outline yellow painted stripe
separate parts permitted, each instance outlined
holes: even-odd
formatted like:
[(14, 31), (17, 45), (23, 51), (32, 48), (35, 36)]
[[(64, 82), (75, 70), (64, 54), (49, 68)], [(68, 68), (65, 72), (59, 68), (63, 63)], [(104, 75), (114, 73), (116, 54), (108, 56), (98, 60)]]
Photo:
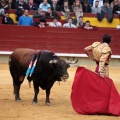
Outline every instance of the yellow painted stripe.
[(107, 20), (107, 18), (104, 18), (100, 23), (97, 18), (84, 17), (84, 21), (88, 20), (92, 23), (90, 24), (93, 25), (100, 27), (103, 27), (116, 28), (116, 26), (120, 23), (119, 19), (115, 18), (113, 19), (112, 23), (109, 23)]

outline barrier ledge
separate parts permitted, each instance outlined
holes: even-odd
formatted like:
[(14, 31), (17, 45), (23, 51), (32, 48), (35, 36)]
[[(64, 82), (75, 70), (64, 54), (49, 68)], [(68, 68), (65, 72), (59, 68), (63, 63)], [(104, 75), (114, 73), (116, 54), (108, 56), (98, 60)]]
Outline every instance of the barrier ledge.
[[(64, 57), (79, 57), (77, 58), (82, 57), (83, 57), (83, 58), (88, 56), (85, 54), (76, 54), (62, 53), (56, 53), (57, 56)], [(0, 51), (0, 55), (10, 55), (12, 52), (13, 51)], [(116, 59), (114, 58), (119, 59), (120, 59), (120, 55), (113, 55), (110, 57)]]

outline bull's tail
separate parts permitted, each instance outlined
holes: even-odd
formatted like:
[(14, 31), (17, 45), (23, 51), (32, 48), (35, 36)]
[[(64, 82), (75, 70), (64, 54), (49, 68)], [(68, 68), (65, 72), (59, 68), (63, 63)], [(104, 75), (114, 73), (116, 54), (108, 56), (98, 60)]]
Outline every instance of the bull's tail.
[(29, 88), (31, 88), (31, 81), (32, 81), (31, 77), (28, 76), (27, 78), (28, 82)]
[(29, 87), (30, 89), (31, 87), (31, 81), (28, 81)]

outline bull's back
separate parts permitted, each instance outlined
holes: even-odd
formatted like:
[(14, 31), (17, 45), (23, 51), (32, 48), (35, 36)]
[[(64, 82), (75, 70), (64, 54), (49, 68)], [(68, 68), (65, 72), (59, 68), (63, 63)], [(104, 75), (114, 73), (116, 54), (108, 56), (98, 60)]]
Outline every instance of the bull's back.
[(10, 60), (15, 66), (15, 64), (20, 65), (26, 67), (28, 67), (29, 64), (33, 55), (34, 53), (35, 55), (35, 50), (26, 48), (18, 48), (20, 49), (16, 49), (10, 56)]

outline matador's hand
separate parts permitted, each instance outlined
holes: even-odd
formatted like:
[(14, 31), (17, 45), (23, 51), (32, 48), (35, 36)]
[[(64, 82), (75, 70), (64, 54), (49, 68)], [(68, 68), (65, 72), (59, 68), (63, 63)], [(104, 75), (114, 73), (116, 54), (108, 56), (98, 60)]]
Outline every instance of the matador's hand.
[(100, 72), (99, 75), (103, 78), (104, 78), (104, 74)]

